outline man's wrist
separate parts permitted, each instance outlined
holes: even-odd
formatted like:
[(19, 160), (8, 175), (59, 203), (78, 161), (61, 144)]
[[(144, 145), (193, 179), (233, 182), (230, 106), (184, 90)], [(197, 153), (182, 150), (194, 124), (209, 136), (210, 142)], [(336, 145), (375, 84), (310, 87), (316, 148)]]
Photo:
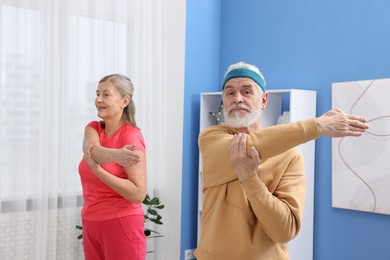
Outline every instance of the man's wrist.
[(321, 136), (323, 132), (323, 128), (321, 122), (322, 121), (318, 118), (314, 118), (314, 120), (316, 124), (316, 126), (318, 130), (320, 136)]
[(243, 183), (247, 181), (257, 175), (256, 174), (256, 173), (251, 174), (253, 175), (245, 175), (240, 177), (240, 176), (238, 177), (241, 184), (242, 183)]

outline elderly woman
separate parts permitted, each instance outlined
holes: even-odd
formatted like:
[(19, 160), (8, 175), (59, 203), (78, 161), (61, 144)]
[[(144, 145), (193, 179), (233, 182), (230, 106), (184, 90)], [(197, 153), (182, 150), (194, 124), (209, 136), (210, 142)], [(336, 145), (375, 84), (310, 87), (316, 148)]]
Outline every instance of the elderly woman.
[(144, 235), (144, 215), (142, 204), (146, 194), (146, 167), (145, 144), (142, 134), (135, 121), (135, 108), (132, 97), (134, 89), (131, 80), (122, 75), (115, 74), (107, 76), (100, 80), (96, 92), (95, 104), (97, 109), (97, 115), (103, 121), (93, 121), (86, 125), (83, 144), (84, 156), (79, 165), (79, 172), (83, 190), (84, 204), (81, 212), (83, 229), (83, 245), (86, 260), (110, 259), (114, 260), (127, 259), (144, 259), (146, 252), (146, 239)]

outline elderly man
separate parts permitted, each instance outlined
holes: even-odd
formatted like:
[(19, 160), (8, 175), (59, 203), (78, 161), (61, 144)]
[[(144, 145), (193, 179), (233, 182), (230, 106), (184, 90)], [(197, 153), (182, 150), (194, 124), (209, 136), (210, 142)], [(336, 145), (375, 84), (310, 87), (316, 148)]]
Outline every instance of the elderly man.
[(364, 118), (346, 114), (340, 110), (331, 110), (320, 117), (279, 126), (262, 129), (260, 121), (261, 113), (267, 106), (268, 94), (265, 90), (266, 82), (258, 67), (242, 62), (230, 65), (226, 73), (223, 84), (223, 99), (225, 124), (207, 128), (199, 135), (199, 146), (202, 158), (203, 198), (203, 209), (200, 242), (195, 252), (198, 260), (232, 259), (237, 260), (280, 260), (289, 259), (287, 243), (297, 235), (301, 226), (306, 189), (304, 163), (301, 153), (295, 146), (318, 138), (322, 135), (331, 137), (360, 136), (368, 127)]

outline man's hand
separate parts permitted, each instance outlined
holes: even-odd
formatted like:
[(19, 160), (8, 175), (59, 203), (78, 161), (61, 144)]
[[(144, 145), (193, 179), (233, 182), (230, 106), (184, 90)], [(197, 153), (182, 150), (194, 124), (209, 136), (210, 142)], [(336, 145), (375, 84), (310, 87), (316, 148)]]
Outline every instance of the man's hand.
[(135, 152), (132, 150), (134, 149), (136, 145), (134, 144), (130, 145), (127, 145), (117, 150), (117, 152), (115, 154), (115, 162), (116, 162), (122, 166), (124, 167), (136, 164), (137, 163), (141, 160), (140, 159), (139, 155)]
[(232, 140), (230, 141), (229, 148), (230, 158), (236, 174), (239, 179), (241, 183), (244, 182), (253, 176), (257, 174), (257, 170), (260, 163), (260, 159), (258, 151), (252, 146), (250, 151), (252, 156), (248, 156), (246, 152), (246, 144), (248, 135), (243, 133), (238, 134), (233, 136)]
[(316, 122), (321, 135), (326, 136), (334, 137), (357, 136), (361, 136), (369, 127), (365, 118), (359, 116), (348, 114), (339, 109), (334, 109), (327, 112), (321, 116), (315, 119)]

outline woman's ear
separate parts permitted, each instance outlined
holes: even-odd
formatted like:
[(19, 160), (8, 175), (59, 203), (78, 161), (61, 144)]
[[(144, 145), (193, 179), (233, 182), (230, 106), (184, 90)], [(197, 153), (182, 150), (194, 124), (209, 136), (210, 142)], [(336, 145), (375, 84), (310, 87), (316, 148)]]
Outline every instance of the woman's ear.
[(127, 97), (126, 95), (123, 100), (124, 104), (123, 102), (123, 108), (129, 105), (131, 100), (131, 97), (127, 95)]

